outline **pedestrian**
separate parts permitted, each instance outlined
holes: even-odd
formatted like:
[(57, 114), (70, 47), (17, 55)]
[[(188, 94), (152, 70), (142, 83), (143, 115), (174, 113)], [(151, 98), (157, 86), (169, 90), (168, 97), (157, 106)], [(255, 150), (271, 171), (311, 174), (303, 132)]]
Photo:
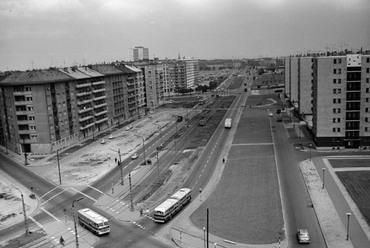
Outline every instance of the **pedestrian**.
[(143, 209), (141, 207), (140, 212), (140, 216), (144, 215), (143, 214)]
[(60, 240), (60, 244), (64, 246), (64, 242), (65, 244), (63, 237), (61, 235)]
[(223, 163), (225, 163), (225, 158), (223, 158)]
[(117, 158), (115, 158), (115, 163), (117, 163)]

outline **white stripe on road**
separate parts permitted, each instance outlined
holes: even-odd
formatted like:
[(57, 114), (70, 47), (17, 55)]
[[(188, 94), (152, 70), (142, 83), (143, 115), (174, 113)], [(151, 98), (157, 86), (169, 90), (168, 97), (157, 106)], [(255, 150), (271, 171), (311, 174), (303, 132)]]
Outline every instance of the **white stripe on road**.
[(73, 188), (74, 187), (70, 187), (70, 189), (71, 189), (88, 198), (95, 202), (97, 202), (97, 200), (86, 194), (78, 190)]
[(54, 195), (50, 198), (44, 202), (40, 204), (42, 205), (46, 203), (51, 200), (57, 196), (61, 194), (65, 191), (69, 189), (70, 188), (66, 188), (64, 189), (60, 192)]
[(60, 222), (60, 220), (52, 214), (43, 208), (41, 206), (41, 210), (43, 211), (51, 217), (57, 221)]
[(105, 193), (96, 188), (89, 185), (86, 186), (102, 194), (106, 194)]
[(51, 190), (47, 192), (42, 196), (39, 198), (42, 198), (46, 196), (46, 195), (59, 188), (60, 187), (56, 187)]
[(31, 216), (29, 216), (29, 220), (30, 219), (42, 229), (43, 229), (43, 226), (38, 222)]

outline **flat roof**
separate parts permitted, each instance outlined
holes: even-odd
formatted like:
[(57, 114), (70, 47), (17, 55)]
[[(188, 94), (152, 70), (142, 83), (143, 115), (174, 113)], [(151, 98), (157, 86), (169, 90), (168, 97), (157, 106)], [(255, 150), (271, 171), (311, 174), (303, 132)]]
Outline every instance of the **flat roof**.
[(156, 211), (164, 212), (168, 209), (177, 203), (179, 201), (176, 199), (168, 199), (166, 200), (153, 210)]

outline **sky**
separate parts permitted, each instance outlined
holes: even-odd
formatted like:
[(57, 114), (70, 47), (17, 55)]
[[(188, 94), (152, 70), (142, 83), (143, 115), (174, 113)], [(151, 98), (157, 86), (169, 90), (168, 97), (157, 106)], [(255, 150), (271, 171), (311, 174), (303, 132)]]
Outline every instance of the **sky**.
[(0, 0), (0, 71), (40, 69), (51, 67), (61, 67), (127, 60), (132, 60), (132, 49), (136, 46), (148, 47), (150, 59), (156, 57), (160, 59), (176, 59), (179, 55), (186, 58), (203, 59), (231, 59), (286, 56), (302, 53), (350, 49), (370, 50), (370, 0), (364, 0)]

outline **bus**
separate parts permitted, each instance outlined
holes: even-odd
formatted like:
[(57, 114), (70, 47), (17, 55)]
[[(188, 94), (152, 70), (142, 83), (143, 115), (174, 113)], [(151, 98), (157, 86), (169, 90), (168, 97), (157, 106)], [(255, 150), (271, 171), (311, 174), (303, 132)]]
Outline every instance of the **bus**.
[(110, 230), (109, 223), (108, 224), (108, 219), (100, 215), (92, 210), (88, 208), (86, 208), (78, 210), (78, 218), (79, 224), (97, 235), (109, 234)]
[(154, 209), (154, 221), (160, 223), (164, 223), (171, 219), (174, 216), (185, 206), (191, 201), (191, 190), (188, 188), (181, 188), (179, 191), (174, 194), (168, 199), (163, 202), (158, 206)]

